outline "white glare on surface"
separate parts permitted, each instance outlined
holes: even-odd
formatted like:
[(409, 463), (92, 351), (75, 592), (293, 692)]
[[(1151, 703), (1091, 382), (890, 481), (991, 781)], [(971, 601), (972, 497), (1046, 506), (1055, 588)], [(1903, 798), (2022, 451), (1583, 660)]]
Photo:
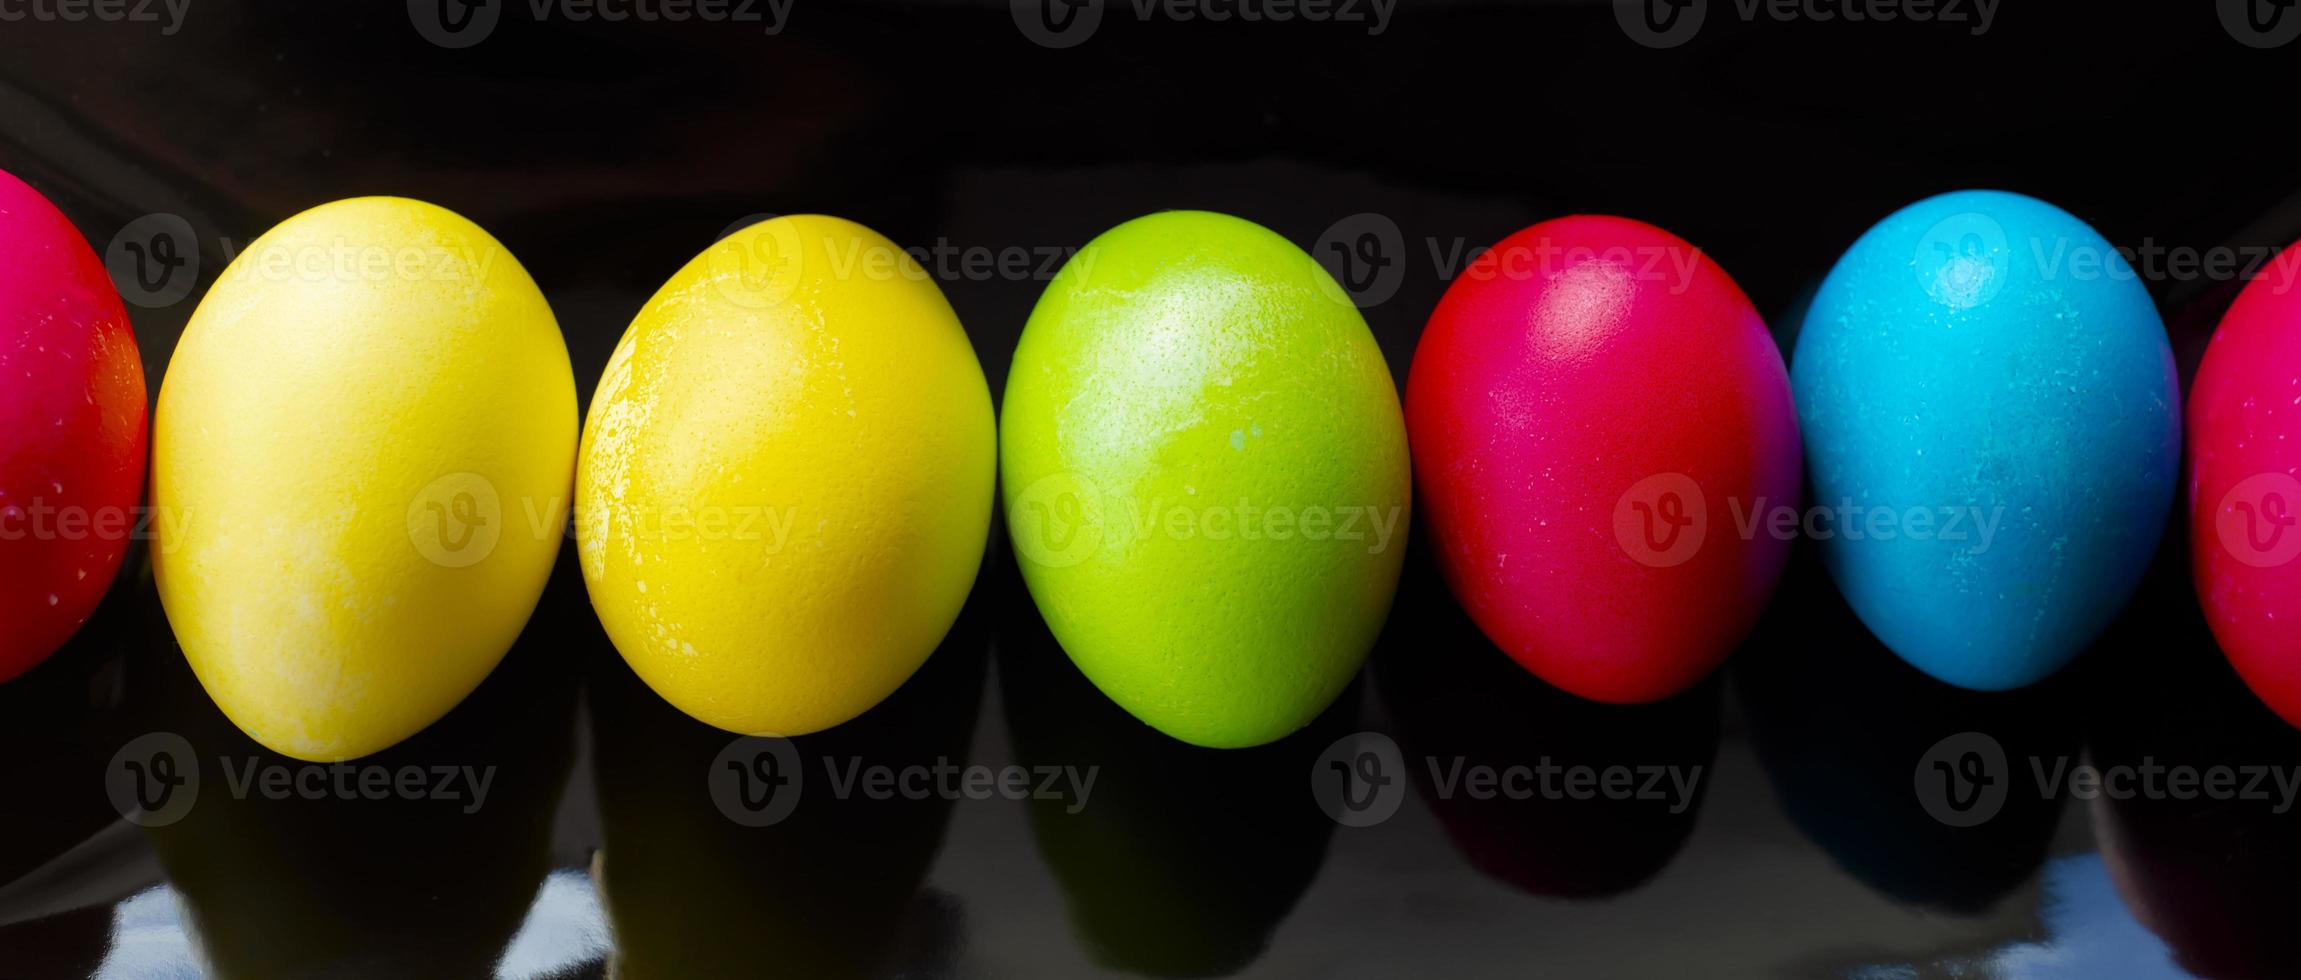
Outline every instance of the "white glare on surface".
[(142, 891), (120, 904), (115, 910), (112, 934), (106, 956), (94, 974), (95, 980), (192, 980), (205, 976), (183, 919), (180, 897), (164, 884)]
[(580, 870), (562, 869), (548, 875), (528, 916), (507, 947), (497, 967), (498, 980), (544, 980), (571, 972), (575, 968), (604, 958), (612, 947), (611, 930), (589, 876)]

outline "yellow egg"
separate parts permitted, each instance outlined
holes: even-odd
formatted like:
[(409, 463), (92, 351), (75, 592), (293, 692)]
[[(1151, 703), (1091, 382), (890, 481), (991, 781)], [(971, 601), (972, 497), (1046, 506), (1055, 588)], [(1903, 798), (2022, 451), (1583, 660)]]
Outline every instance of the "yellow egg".
[(192, 316), (165, 374), (153, 425), (152, 496), (156, 510), (155, 575), (170, 624), (203, 686), (234, 723), (268, 748), (307, 761), (342, 761), (387, 748), (442, 717), (484, 679), (521, 631), (542, 591), (562, 539), (577, 437), (574, 383), (563, 338), (539, 288), (503, 246), (471, 221), (433, 205), (394, 197), (333, 202), (294, 216), (246, 247), (225, 270)]
[(995, 475), (995, 426), (985, 377), (953, 310), (920, 264), (874, 231), (840, 218), (794, 215), (746, 227), (686, 264), (640, 311), (611, 357), (590, 407), (577, 472), (576, 527), (585, 581), (605, 631), (638, 675), (669, 702), (707, 724), (745, 734), (802, 735), (851, 720), (893, 692), (921, 665), (953, 623), (974, 581), (986, 545)]

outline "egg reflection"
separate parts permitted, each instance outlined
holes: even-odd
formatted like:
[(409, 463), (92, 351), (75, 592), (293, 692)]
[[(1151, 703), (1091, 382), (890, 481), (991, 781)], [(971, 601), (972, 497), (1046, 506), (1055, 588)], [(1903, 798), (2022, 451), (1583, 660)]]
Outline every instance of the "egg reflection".
[(0, 884), (14, 881), (114, 823), (119, 817), (107, 801), (103, 786), (89, 779), (89, 774), (101, 770), (125, 720), (117, 710), (126, 662), (142, 639), (139, 582), (149, 579), (138, 554), (131, 552), (119, 579), (83, 627), (52, 656), (28, 672), (0, 686), (0, 744), (9, 747), (0, 757), (0, 840)]
[(0, 761), (0, 881), (0, 977), (66, 977), (95, 975), (114, 930), (112, 911), (103, 901), (125, 896), (158, 877), (132, 829), (121, 824), (101, 785), (88, 776), (101, 770), (125, 720), (117, 710), (126, 663), (143, 637), (140, 627), (139, 556), (131, 550), (124, 572), (85, 625), (51, 657), (0, 688), (0, 743), (9, 746)]
[[(1721, 686), (1714, 678), (1663, 701), (1637, 705), (1604, 705), (1566, 694), (1519, 668), (1483, 635), (1447, 592), (1425, 553), (1410, 556), (1408, 580), (1375, 663), (1374, 675), (1417, 789), (1439, 818), (1450, 841), (1478, 871), (1534, 894), (1590, 898), (1625, 892), (1658, 873), (1683, 846), (1691, 832), (1718, 744)], [(1614, 769), (1628, 774), (1627, 793), (1606, 794), (1566, 781), (1570, 773), (1599, 777)], [(1462, 780), (1470, 773), (1517, 774), (1517, 782), (1474, 792)]]
[[(1831, 584), (1811, 546), (1800, 545), (1769, 613), (1734, 661), (1733, 672), (1754, 748), (1781, 804), (1794, 824), (1854, 877), (1894, 899), (1960, 914), (1978, 914), (2034, 876), (2047, 851), (2061, 802), (2029, 790), (2026, 759), (2072, 757), (2078, 745), (2068, 703), (2070, 682), (2058, 678), (2019, 692), (1973, 692), (1936, 682), (1904, 663), (1867, 631)], [(1930, 814), (1914, 782), (1918, 765), (1946, 740), (1970, 731), (1992, 738), (2014, 767), (2004, 774), (2013, 780), (1998, 811), (1974, 826), (1953, 827)]]
[[(2250, 693), (2218, 652), (2179, 567), (2154, 576), (2135, 608), (2153, 628), (2112, 631), (2129, 639), (2099, 652), (2086, 758), (2118, 792), (2097, 794), (2087, 805), (2113, 883), (2137, 918), (2170, 946), (2178, 965), (2201, 976), (2242, 977), (2289, 975), (2301, 961), (2301, 936), (2292, 929), (2301, 911), (2293, 883), (2301, 878), (2301, 814), (2293, 804), (2293, 782), (2301, 771), (2301, 734), (2283, 723)], [(2210, 790), (2216, 770), (2224, 770), (2221, 791)]]
[(584, 622), (581, 578), (571, 549), (563, 552), (533, 620), (492, 675), (455, 711), (411, 739), (356, 763), (319, 766), (272, 753), (246, 737), (210, 701), (175, 648), (154, 596), (147, 617), (154, 648), (132, 687), (128, 714), (184, 739), (197, 763), (198, 791), (180, 817), (147, 830), (212, 975), (225, 978), (488, 976), (522, 921), (547, 871), (553, 815), (572, 763), (576, 673), (565, 666), (574, 623)]
[(1129, 715), (1087, 681), (1050, 634), (1010, 559), (1000, 562), (999, 674), (1018, 763), (1092, 770), (1096, 780), (1084, 807), (1071, 799), (1033, 798), (1028, 805), (1032, 829), (1043, 858), (1063, 888), (1073, 928), (1091, 956), (1105, 967), (1162, 977), (1226, 976), (1255, 961), (1316, 874), (1335, 824), (1319, 810), (1304, 783), (1321, 751), (1355, 726), (1361, 682), (1355, 681), (1308, 727), (1272, 743), (1245, 749), (1207, 749), (1172, 739)]
[(601, 636), (589, 656), (592, 726), (602, 842), (595, 872), (617, 940), (611, 975), (626, 979), (738, 976), (847, 977), (934, 966), (955, 942), (956, 907), (922, 889), (955, 803), (940, 793), (909, 796), (899, 782), (875, 797), (863, 773), (902, 773), (965, 765), (981, 697), (989, 643), (973, 598), (925, 665), (887, 699), (845, 724), (741, 756), (748, 741), (689, 718), (646, 687)]

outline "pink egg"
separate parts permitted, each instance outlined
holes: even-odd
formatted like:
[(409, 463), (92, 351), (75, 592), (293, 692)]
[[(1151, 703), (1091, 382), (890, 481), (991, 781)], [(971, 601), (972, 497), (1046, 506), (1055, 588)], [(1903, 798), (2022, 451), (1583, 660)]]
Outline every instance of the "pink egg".
[(111, 583), (133, 531), (145, 473), (148, 403), (139, 352), (121, 301), (98, 257), (76, 228), (49, 201), (15, 177), (0, 171), (0, 682), (12, 678), (48, 657), (85, 622)]
[(1661, 229), (1619, 217), (1577, 216), (1540, 223), (1506, 238), (1466, 270), (1445, 295), (1420, 340), (1407, 388), (1406, 411), (1419, 500), (1447, 581), (1481, 630), (1526, 668), (1561, 689), (1602, 702), (1644, 702), (1666, 697), (1699, 681), (1721, 663), (1756, 622), (1784, 566), (1792, 539), (1774, 516), (1798, 507), (1801, 450), (1784, 362), (1751, 302), (1719, 266), (1693, 246)]
[(2286, 721), (2301, 727), (2301, 403), (2301, 286), (2292, 271), (2301, 246), (2289, 247), (2238, 295), (2211, 339), (2197, 373), (2187, 408), (2190, 490), (2191, 555), (2195, 583), (2207, 620), (2225, 655), (2247, 685)]

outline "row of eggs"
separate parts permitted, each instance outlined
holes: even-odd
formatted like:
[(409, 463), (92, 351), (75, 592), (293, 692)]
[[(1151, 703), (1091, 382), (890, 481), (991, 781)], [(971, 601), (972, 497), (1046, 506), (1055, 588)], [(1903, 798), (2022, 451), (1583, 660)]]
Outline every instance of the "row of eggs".
[[(87, 618), (123, 559), (124, 534), (21, 533), (28, 515), (128, 513), (143, 499), (148, 429), (154, 573), (171, 626), (203, 686), (238, 727), (284, 755), (331, 762), (383, 750), (442, 717), (492, 670), (536, 606), (571, 510), (583, 576), (605, 632), (647, 685), (692, 717), (735, 733), (802, 735), (867, 711), (912, 676), (950, 627), (972, 587), (999, 500), (1030, 592), (1056, 638), (1094, 685), (1150, 726), (1198, 746), (1257, 746), (1306, 726), (1354, 676), (1383, 624), (1400, 572), (1411, 484), (1446, 581), (1489, 638), (1544, 681), (1598, 702), (1656, 701), (1694, 684), (1725, 660), (1767, 604), (1798, 531), (1818, 537), (1831, 575), (1864, 622), (1897, 654), (1942, 681), (1986, 691), (2027, 685), (2063, 666), (2103, 630), (2138, 584), (2175, 497), (2183, 434), (2176, 369), (2150, 297), (2103, 238), (2074, 216), (2019, 194), (1973, 191), (1932, 197), (1885, 218), (1843, 255), (1804, 313), (1791, 369), (1741, 288), (1702, 252), (1663, 230), (1624, 218), (1577, 216), (1535, 224), (1493, 247), (1451, 284), (1419, 341), (1403, 402), (1361, 314), (1314, 259), (1266, 228), (1222, 214), (1168, 211), (1124, 223), (1089, 243), (1048, 285), (1019, 340), (1000, 414), (953, 308), (909, 255), (867, 228), (827, 216), (780, 217), (738, 231), (679, 270), (645, 305), (615, 348), (580, 430), (569, 355), (545, 297), (497, 240), (457, 214), (409, 199), (342, 200), (291, 217), (245, 249), (202, 300), (174, 353), (152, 416), (128, 319), (94, 252), (49, 201), (0, 173), (0, 519), (1, 681), (48, 656)], [(2266, 277), (2251, 284), (2221, 324), (2190, 399), (2190, 493), (2197, 587), (2228, 658), (2267, 703), (2300, 725), (2301, 531), (2301, 444), (2284, 439), (2301, 417), (2301, 299)], [(2042, 241), (2107, 257), (2090, 276), (2042, 262)]]

